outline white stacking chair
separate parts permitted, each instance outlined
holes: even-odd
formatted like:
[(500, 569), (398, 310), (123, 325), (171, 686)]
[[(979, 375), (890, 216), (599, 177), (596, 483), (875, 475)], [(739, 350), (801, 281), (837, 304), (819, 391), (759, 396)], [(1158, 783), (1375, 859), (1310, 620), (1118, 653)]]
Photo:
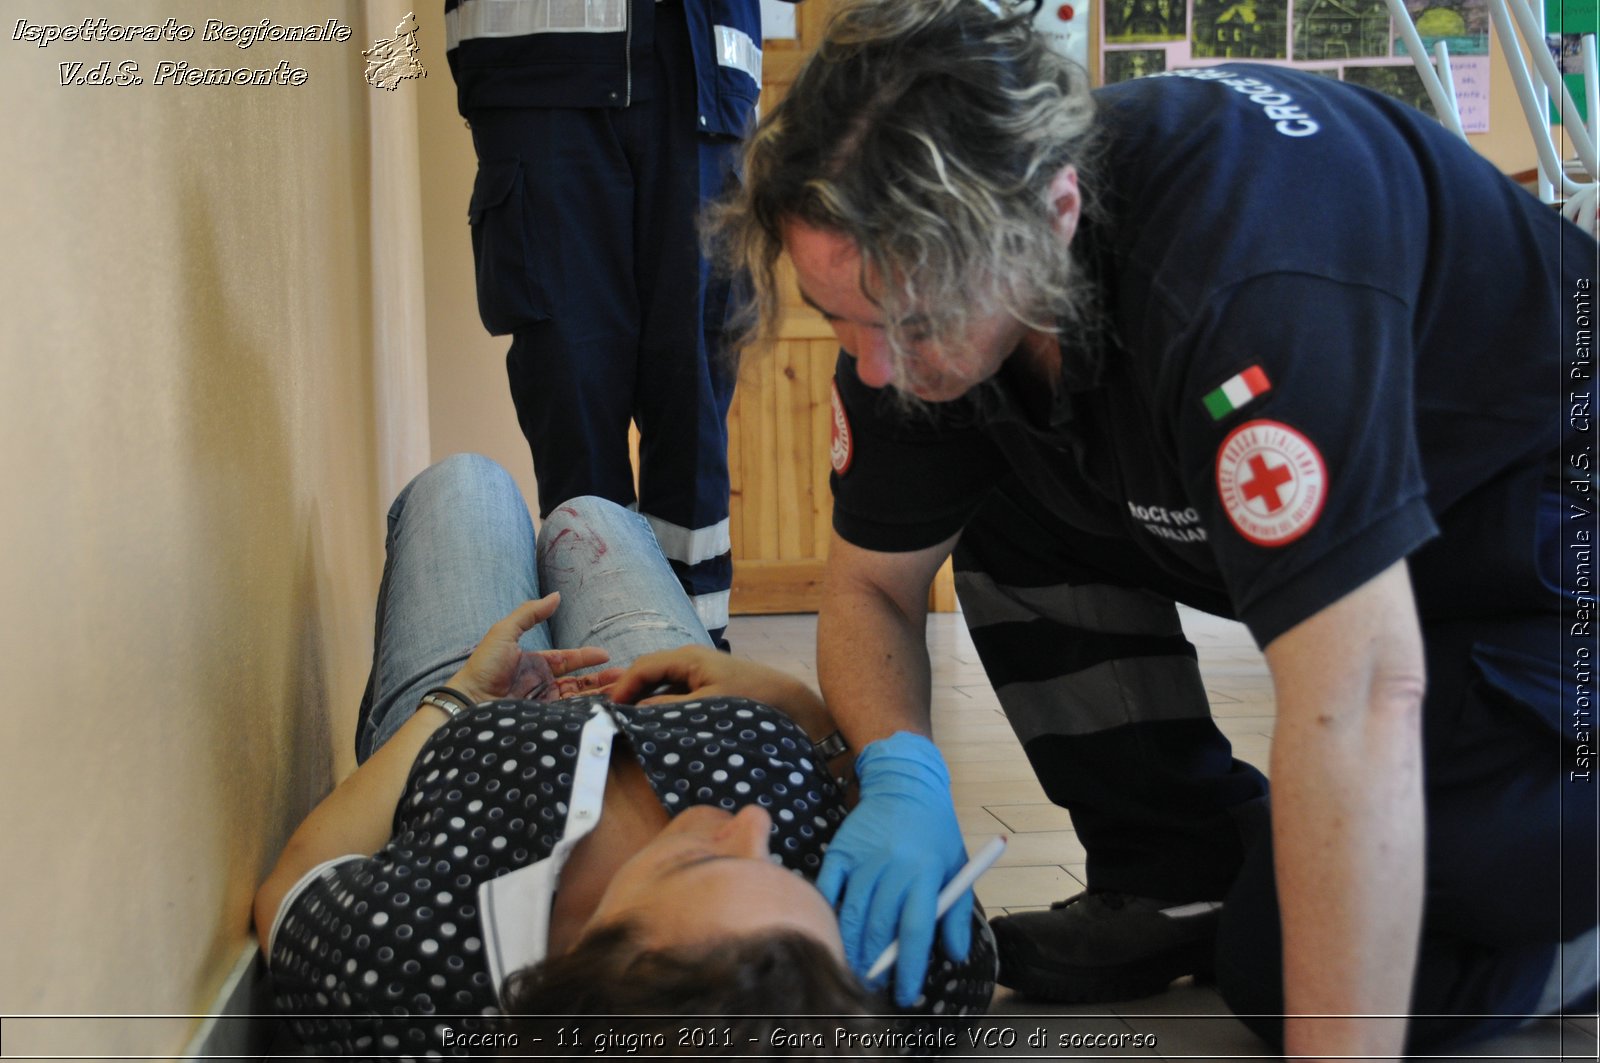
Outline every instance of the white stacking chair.
[[(1492, 23), (1505, 58), (1536, 150), (1538, 162), (1538, 194), (1545, 203), (1560, 204), (1563, 215), (1597, 236), (1597, 205), (1600, 201), (1600, 165), (1595, 146), (1600, 139), (1600, 71), (1597, 67), (1596, 33), (1590, 32), (1581, 37), (1581, 59), (1588, 120), (1580, 119), (1578, 109), (1546, 44), (1542, 8), (1536, 8), (1527, 0), (1487, 0)], [(1464, 137), (1445, 43), (1437, 42), (1430, 57), (1403, 0), (1385, 0), (1442, 125)], [(1555, 100), (1576, 158), (1571, 165), (1563, 162), (1549, 127), (1549, 101)]]

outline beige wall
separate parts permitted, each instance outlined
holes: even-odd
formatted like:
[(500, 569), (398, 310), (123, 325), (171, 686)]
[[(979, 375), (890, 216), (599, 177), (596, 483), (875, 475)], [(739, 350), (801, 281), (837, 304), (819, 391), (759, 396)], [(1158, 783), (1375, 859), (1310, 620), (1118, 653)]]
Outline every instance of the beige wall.
[(416, 11), (430, 76), (418, 85), (417, 100), (420, 134), (428, 361), (429, 425), (434, 459), (465, 450), (486, 454), (510, 470), (533, 509), (537, 506), (531, 456), (519, 429), (506, 378), (505, 357), (511, 337), (489, 337), (478, 316), (467, 211), (477, 164), (470, 133), (456, 109), (455, 87), (445, 60), (443, 2), (418, 4)]
[[(361, 82), (362, 4), (321, 0), (247, 6), (183, 0), (133, 6), (61, 0), (6, 3), (0, 54), (0, 460), (0, 688), (8, 692), (0, 716), (0, 861), (6, 885), (0, 912), (0, 1013), (191, 1013), (204, 1011), (247, 938), (249, 897), (287, 832), (350, 759), (348, 746), (370, 652), (370, 611), (381, 563), (381, 502), (375, 489), (368, 186), (368, 87)], [(305, 22), (339, 17), (359, 35), (348, 44), (78, 44), (39, 49), (10, 39), (16, 19), (61, 22), (137, 13), (200, 26), (209, 17)], [(148, 80), (163, 57), (211, 65), (270, 66), (283, 57), (311, 74), (303, 87), (60, 87), (58, 62), (134, 59)], [(190, 1020), (6, 1022), (5, 1052), (176, 1053), (193, 1030)]]

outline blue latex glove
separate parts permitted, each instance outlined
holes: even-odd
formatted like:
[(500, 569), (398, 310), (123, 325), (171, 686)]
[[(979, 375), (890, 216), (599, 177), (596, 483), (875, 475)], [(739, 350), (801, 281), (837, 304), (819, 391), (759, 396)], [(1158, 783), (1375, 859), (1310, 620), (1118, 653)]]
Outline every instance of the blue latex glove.
[[(862, 978), (883, 951), (898, 935), (899, 952), (894, 971), (895, 999), (900, 1006), (910, 1006), (920, 994), (933, 945), (937, 892), (964, 866), (966, 854), (953, 807), (948, 770), (935, 744), (921, 735), (899, 731), (891, 737), (867, 744), (855, 763), (862, 797), (830, 842), (816, 885), (830, 904), (839, 909), (840, 929), (850, 967)], [(971, 943), (972, 893), (969, 889), (938, 924), (945, 954), (959, 963), (966, 959)]]

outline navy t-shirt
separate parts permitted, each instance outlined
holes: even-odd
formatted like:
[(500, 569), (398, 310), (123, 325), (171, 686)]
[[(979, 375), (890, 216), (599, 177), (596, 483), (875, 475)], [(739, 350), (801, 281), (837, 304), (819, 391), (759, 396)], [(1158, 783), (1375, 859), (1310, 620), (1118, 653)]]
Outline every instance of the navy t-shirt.
[(1534, 499), (1553, 466), (1562, 421), (1563, 303), (1593, 287), (1597, 245), (1420, 112), (1369, 90), (1286, 69), (1236, 64), (1130, 81), (1097, 91), (1101, 149), (1083, 165), (1082, 183), (1097, 202), (1074, 238), (1086, 282), (1097, 286), (1096, 329), (1064, 335), (1061, 382), (1052, 396), (1008, 366), (973, 395), (909, 419), (860, 381), (843, 355), (836, 375), (834, 528), (854, 545), (890, 552), (926, 548), (959, 531), (993, 485), (1008, 477), (1080, 531), (1136, 543), (1151, 581), (1189, 603), (1244, 620), (1262, 645), (1409, 554), (1422, 616), (1540, 607), (1548, 592), (1533, 570)]

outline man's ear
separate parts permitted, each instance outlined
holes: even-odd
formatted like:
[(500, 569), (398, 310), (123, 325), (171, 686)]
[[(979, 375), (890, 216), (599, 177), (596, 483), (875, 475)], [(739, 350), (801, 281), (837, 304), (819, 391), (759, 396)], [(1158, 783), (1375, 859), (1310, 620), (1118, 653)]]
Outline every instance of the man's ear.
[(1076, 231), (1081, 209), (1081, 197), (1078, 186), (1078, 174), (1074, 166), (1068, 164), (1055, 174), (1051, 182), (1048, 194), (1052, 227), (1063, 244), (1070, 244)]

